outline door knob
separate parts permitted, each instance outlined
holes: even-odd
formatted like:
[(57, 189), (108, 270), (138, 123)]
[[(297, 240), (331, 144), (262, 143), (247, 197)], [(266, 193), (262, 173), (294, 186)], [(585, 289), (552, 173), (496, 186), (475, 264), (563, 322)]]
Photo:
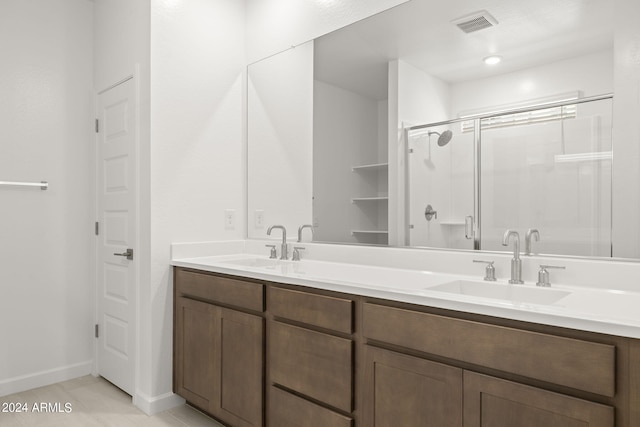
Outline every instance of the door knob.
[(133, 260), (133, 249), (129, 248), (125, 250), (127, 251), (123, 253), (114, 253), (115, 256), (120, 256), (125, 257), (129, 260)]

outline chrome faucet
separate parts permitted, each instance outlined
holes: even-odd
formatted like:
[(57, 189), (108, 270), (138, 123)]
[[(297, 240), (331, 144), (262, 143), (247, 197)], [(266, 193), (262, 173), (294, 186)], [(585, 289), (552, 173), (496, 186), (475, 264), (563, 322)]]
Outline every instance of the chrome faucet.
[(540, 235), (538, 230), (536, 229), (528, 229), (528, 230), (525, 237), (525, 255), (532, 255), (532, 251), (531, 246), (532, 237), (535, 238), (535, 242), (540, 240)]
[(523, 280), (521, 279), (522, 273), (522, 263), (520, 257), (520, 248), (519, 235), (517, 231), (508, 229), (504, 234), (503, 239), (502, 246), (508, 246), (511, 237), (514, 236), (514, 256), (511, 262), (511, 278), (509, 281), (510, 284), (524, 284)]
[(314, 233), (314, 228), (312, 225), (308, 224), (303, 224), (305, 225), (301, 225), (298, 229), (298, 235), (297, 242), (302, 242), (302, 233), (303, 229), (308, 228), (311, 230), (312, 237)]
[(286, 229), (284, 226), (280, 225), (274, 225), (270, 227), (269, 227), (267, 231), (267, 235), (270, 235), (273, 229), (281, 229), (282, 231), (282, 235), (281, 254), (280, 259), (283, 260), (287, 260), (288, 258), (288, 247), (286, 237)]

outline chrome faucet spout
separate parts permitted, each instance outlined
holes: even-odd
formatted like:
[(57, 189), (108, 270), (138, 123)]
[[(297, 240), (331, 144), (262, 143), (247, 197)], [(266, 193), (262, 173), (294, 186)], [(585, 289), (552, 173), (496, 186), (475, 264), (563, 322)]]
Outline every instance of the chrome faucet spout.
[(280, 225), (274, 225), (269, 227), (267, 231), (267, 235), (271, 235), (272, 230), (275, 229), (281, 229), (282, 231), (281, 255), (280, 258), (282, 260), (287, 260), (288, 258), (288, 247), (286, 237), (286, 229), (284, 226)]
[(540, 235), (538, 230), (536, 229), (528, 229), (528, 230), (525, 237), (525, 255), (532, 255), (532, 238), (534, 238), (536, 242), (540, 240)]
[(298, 230), (298, 235), (297, 242), (302, 242), (302, 232), (305, 228), (309, 228), (311, 231), (312, 237), (314, 233), (314, 227), (310, 224), (303, 224), (305, 225), (301, 225)]
[(514, 247), (513, 257), (511, 261), (511, 278), (509, 281), (510, 284), (523, 284), (524, 282), (521, 277), (522, 275), (522, 269), (520, 255), (520, 246), (519, 235), (517, 231), (508, 229), (504, 234), (502, 244), (504, 246), (508, 246), (512, 236), (513, 237)]

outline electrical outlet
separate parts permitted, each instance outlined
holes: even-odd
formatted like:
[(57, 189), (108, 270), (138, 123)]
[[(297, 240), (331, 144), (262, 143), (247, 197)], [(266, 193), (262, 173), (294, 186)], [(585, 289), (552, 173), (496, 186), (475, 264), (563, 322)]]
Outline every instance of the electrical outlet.
[(254, 228), (259, 229), (263, 229), (264, 227), (264, 211), (262, 210), (255, 210), (254, 215)]
[(225, 229), (227, 230), (231, 230), (235, 229), (235, 210), (233, 209), (226, 209), (224, 212), (224, 221)]

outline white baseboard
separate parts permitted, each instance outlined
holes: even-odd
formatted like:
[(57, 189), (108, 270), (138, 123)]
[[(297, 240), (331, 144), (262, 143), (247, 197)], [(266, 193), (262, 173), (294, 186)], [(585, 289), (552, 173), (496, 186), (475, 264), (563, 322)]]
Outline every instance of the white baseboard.
[(48, 370), (20, 376), (3, 380), (0, 380), (0, 396), (4, 396), (28, 390), (53, 384), (59, 382), (68, 380), (91, 374), (92, 372), (93, 361), (89, 360), (75, 364), (52, 369)]
[(181, 397), (175, 394), (170, 392), (159, 396), (151, 397), (136, 391), (133, 401), (134, 405), (150, 416), (184, 404), (185, 400)]

